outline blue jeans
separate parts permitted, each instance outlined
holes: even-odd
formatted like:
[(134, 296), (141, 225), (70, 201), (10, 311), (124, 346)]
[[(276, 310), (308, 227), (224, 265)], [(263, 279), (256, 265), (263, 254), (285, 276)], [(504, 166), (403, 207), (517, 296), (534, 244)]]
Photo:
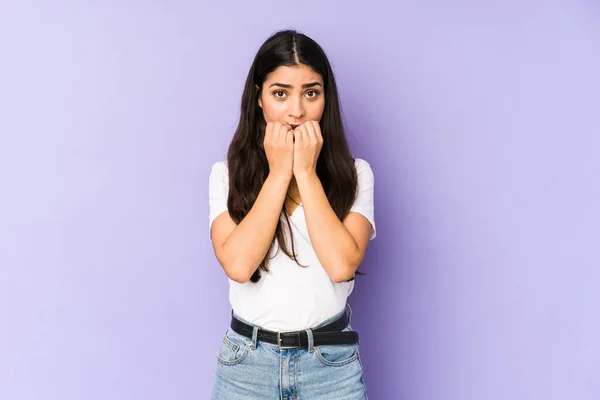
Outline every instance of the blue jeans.
[[(228, 327), (218, 353), (211, 400), (318, 400), (322, 399), (333, 400), (367, 400), (366, 387), (363, 377), (362, 364), (359, 355), (359, 344), (324, 345), (313, 346), (312, 329), (326, 325), (343, 315), (345, 310), (315, 327), (306, 330), (308, 335), (308, 348), (300, 349), (281, 349), (275, 344), (257, 341), (258, 327), (254, 326), (252, 338), (240, 335)], [(352, 331), (349, 323), (343, 331)], [(235, 317), (246, 323), (249, 323), (234, 313)]]

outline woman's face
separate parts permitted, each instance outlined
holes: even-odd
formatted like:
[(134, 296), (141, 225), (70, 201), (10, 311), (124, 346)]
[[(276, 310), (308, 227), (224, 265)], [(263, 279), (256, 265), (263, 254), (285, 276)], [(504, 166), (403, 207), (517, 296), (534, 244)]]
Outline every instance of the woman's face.
[(264, 117), (266, 122), (281, 122), (295, 127), (311, 120), (320, 122), (325, 104), (323, 81), (321, 75), (315, 72), (309, 67), (305, 65), (297, 66), (281, 66), (268, 75), (262, 87), (261, 95), (258, 100), (258, 105), (262, 108)]

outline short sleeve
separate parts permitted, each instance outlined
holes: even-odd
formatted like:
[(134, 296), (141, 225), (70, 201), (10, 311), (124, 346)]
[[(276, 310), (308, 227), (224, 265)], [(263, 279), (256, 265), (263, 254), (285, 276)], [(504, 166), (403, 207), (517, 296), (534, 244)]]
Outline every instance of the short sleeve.
[(227, 202), (229, 186), (228, 168), (225, 161), (218, 161), (212, 166), (209, 178), (209, 238), (210, 236), (210, 229), (215, 218), (226, 210), (227, 212)]
[(350, 210), (352, 212), (356, 212), (362, 214), (372, 224), (372, 230), (370, 240), (374, 239), (376, 236), (376, 227), (374, 217), (374, 175), (369, 163), (363, 159), (355, 158), (355, 165), (357, 172), (357, 178), (358, 182), (357, 187), (357, 196)]

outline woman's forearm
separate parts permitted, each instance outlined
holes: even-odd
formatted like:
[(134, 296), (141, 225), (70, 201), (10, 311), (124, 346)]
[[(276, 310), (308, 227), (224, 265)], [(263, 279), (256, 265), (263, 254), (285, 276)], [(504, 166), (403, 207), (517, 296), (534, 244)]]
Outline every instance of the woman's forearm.
[(266, 255), (272, 242), (279, 219), (289, 184), (290, 178), (282, 176), (269, 175), (263, 185), (252, 208), (244, 218), (230, 234), (222, 246), (222, 264), (229, 276), (236, 281), (245, 282), (250, 278)]
[(346, 281), (352, 277), (358, 267), (360, 256), (360, 251), (355, 240), (338, 217), (330, 205), (319, 178), (315, 172), (311, 172), (295, 177), (301, 197), (309, 234), (313, 247), (319, 260), (331, 279), (335, 282), (341, 282)]

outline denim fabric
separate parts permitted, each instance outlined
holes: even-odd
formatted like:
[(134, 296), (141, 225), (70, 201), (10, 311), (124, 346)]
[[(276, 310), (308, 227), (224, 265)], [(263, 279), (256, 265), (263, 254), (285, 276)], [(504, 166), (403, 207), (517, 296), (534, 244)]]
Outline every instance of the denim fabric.
[[(221, 344), (217, 359), (211, 400), (250, 400), (254, 399), (269, 400), (363, 400), (367, 399), (366, 389), (359, 352), (359, 344), (325, 345), (313, 346), (312, 329), (326, 325), (343, 315), (345, 310), (307, 331), (309, 342), (308, 349), (280, 349), (277, 345), (256, 340), (258, 327), (254, 327), (253, 338), (241, 335), (228, 328)], [(353, 327), (349, 324), (343, 331), (351, 331)], [(234, 313), (234, 316), (244, 322), (249, 323)]]

